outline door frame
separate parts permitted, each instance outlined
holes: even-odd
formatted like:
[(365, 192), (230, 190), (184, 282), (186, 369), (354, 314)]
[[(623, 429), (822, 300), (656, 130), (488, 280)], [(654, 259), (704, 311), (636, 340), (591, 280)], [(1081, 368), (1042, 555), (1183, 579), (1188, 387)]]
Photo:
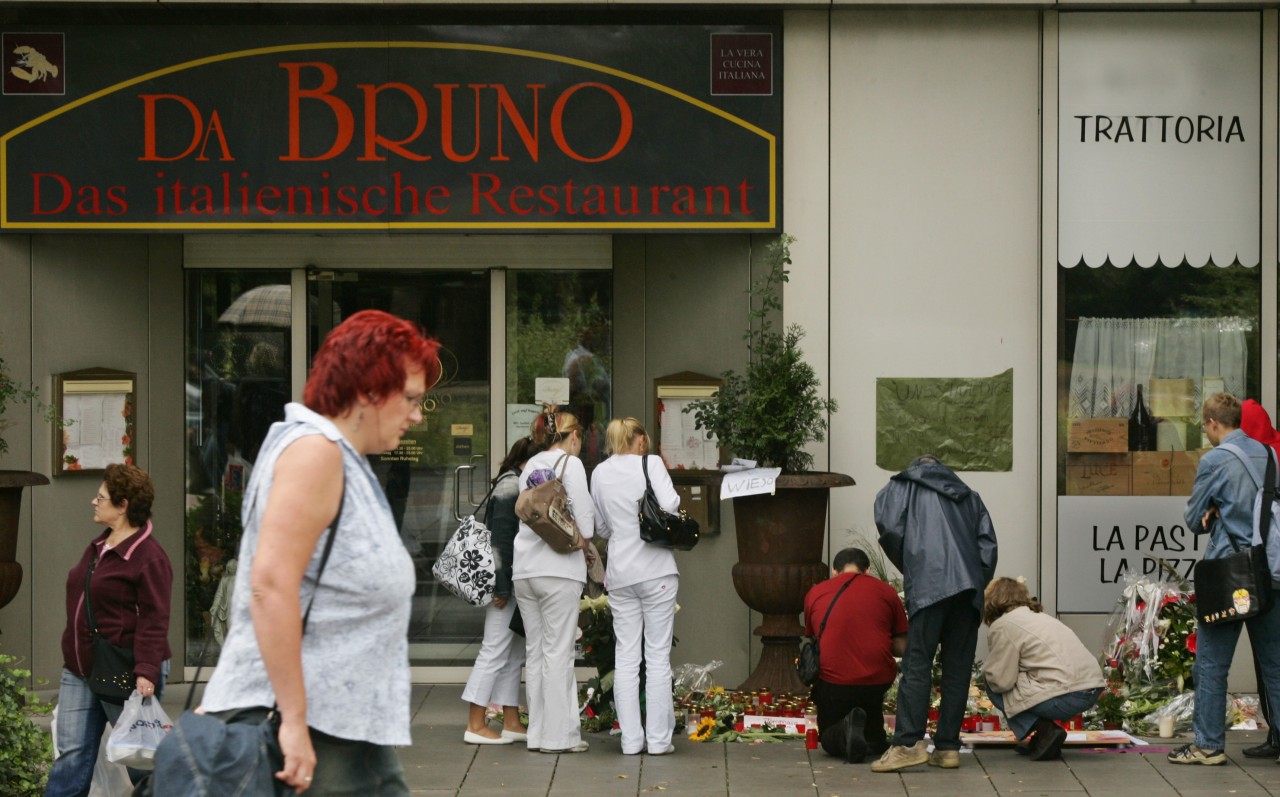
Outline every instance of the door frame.
[[(488, 271), (489, 277), (490, 357), (490, 442), (489, 463), (500, 463), (506, 454), (506, 279), (509, 270), (613, 270), (613, 237), (609, 235), (524, 235), (304, 234), (260, 233), (221, 235), (185, 235), (183, 269), (262, 269), (289, 270), (292, 290), (292, 359), (290, 366), (293, 400), (301, 401), (307, 367), (307, 275), (314, 271), (455, 270)], [(464, 666), (410, 666), (412, 683), (465, 683), (471, 669), (470, 662)], [(194, 677), (196, 667), (184, 667), (187, 681)], [(593, 672), (588, 668), (580, 671), (580, 678)]]

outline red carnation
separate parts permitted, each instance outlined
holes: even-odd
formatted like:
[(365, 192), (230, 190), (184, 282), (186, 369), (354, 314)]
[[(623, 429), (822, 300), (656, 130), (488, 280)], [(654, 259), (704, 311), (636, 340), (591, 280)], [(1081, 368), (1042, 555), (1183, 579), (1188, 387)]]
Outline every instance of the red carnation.
[(1193, 631), (1187, 636), (1185, 644), (1187, 650), (1193, 654), (1196, 654), (1197, 642), (1197, 634)]

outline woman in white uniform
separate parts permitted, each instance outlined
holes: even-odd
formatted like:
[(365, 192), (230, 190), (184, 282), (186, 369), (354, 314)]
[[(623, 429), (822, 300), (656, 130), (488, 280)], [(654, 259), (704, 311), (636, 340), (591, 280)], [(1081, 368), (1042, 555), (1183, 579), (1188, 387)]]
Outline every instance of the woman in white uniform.
[[(674, 752), (672, 741), (674, 718), (670, 656), (679, 576), (673, 550), (644, 542), (639, 535), (638, 507), (646, 488), (645, 469), (659, 504), (669, 512), (676, 513), (680, 501), (661, 457), (649, 454), (649, 438), (639, 421), (631, 417), (611, 420), (605, 436), (612, 456), (593, 471), (591, 489), (597, 513), (597, 533), (609, 540), (606, 579), (616, 641), (614, 695), (622, 738), (622, 753), (660, 755)], [(642, 724), (640, 706), (640, 669), (642, 653), (645, 666), (646, 718)]]
[(514, 543), (513, 581), (516, 599), (526, 632), (526, 687), (529, 715), (527, 749), (547, 753), (577, 753), (587, 751), (589, 744), (581, 738), (574, 666), (574, 643), (577, 632), (578, 606), (585, 585), (587, 572), (584, 551), (594, 533), (595, 520), (585, 469), (579, 457), (582, 446), (582, 428), (574, 414), (552, 410), (534, 419), (531, 437), (543, 450), (528, 459), (519, 481), (521, 492), (552, 478), (560, 478), (570, 499), (572, 512), (583, 541), (582, 548), (562, 554), (555, 551), (522, 521)]

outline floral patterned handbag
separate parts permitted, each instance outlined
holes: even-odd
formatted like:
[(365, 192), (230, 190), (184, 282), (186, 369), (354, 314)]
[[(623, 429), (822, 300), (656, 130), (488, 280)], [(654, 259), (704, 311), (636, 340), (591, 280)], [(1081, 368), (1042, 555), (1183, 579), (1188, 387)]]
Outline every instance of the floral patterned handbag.
[[(468, 603), (475, 606), (484, 606), (492, 602), (496, 584), (497, 556), (492, 544), (490, 530), (473, 513), (463, 519), (432, 567), (433, 574), (442, 586)], [(493, 492), (492, 487), (476, 508), (477, 514), (486, 503)]]

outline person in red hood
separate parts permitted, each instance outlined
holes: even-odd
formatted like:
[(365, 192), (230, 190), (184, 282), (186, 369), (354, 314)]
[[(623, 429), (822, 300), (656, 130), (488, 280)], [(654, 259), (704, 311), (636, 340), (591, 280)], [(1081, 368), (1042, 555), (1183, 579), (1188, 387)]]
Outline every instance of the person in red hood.
[(1242, 403), (1241, 430), (1252, 439), (1270, 446), (1280, 455), (1280, 433), (1273, 427), (1268, 411), (1253, 399), (1245, 399)]
[[(1268, 412), (1254, 399), (1247, 399), (1242, 402), (1241, 430), (1249, 437), (1273, 448), (1280, 458), (1280, 433), (1273, 426)], [(1245, 756), (1253, 758), (1277, 758), (1280, 754), (1280, 731), (1272, 726), (1264, 743), (1242, 750)], [(1259, 663), (1255, 655), (1254, 660), (1255, 673), (1259, 690), (1260, 708), (1264, 715), (1269, 716), (1270, 702), (1264, 685)]]

